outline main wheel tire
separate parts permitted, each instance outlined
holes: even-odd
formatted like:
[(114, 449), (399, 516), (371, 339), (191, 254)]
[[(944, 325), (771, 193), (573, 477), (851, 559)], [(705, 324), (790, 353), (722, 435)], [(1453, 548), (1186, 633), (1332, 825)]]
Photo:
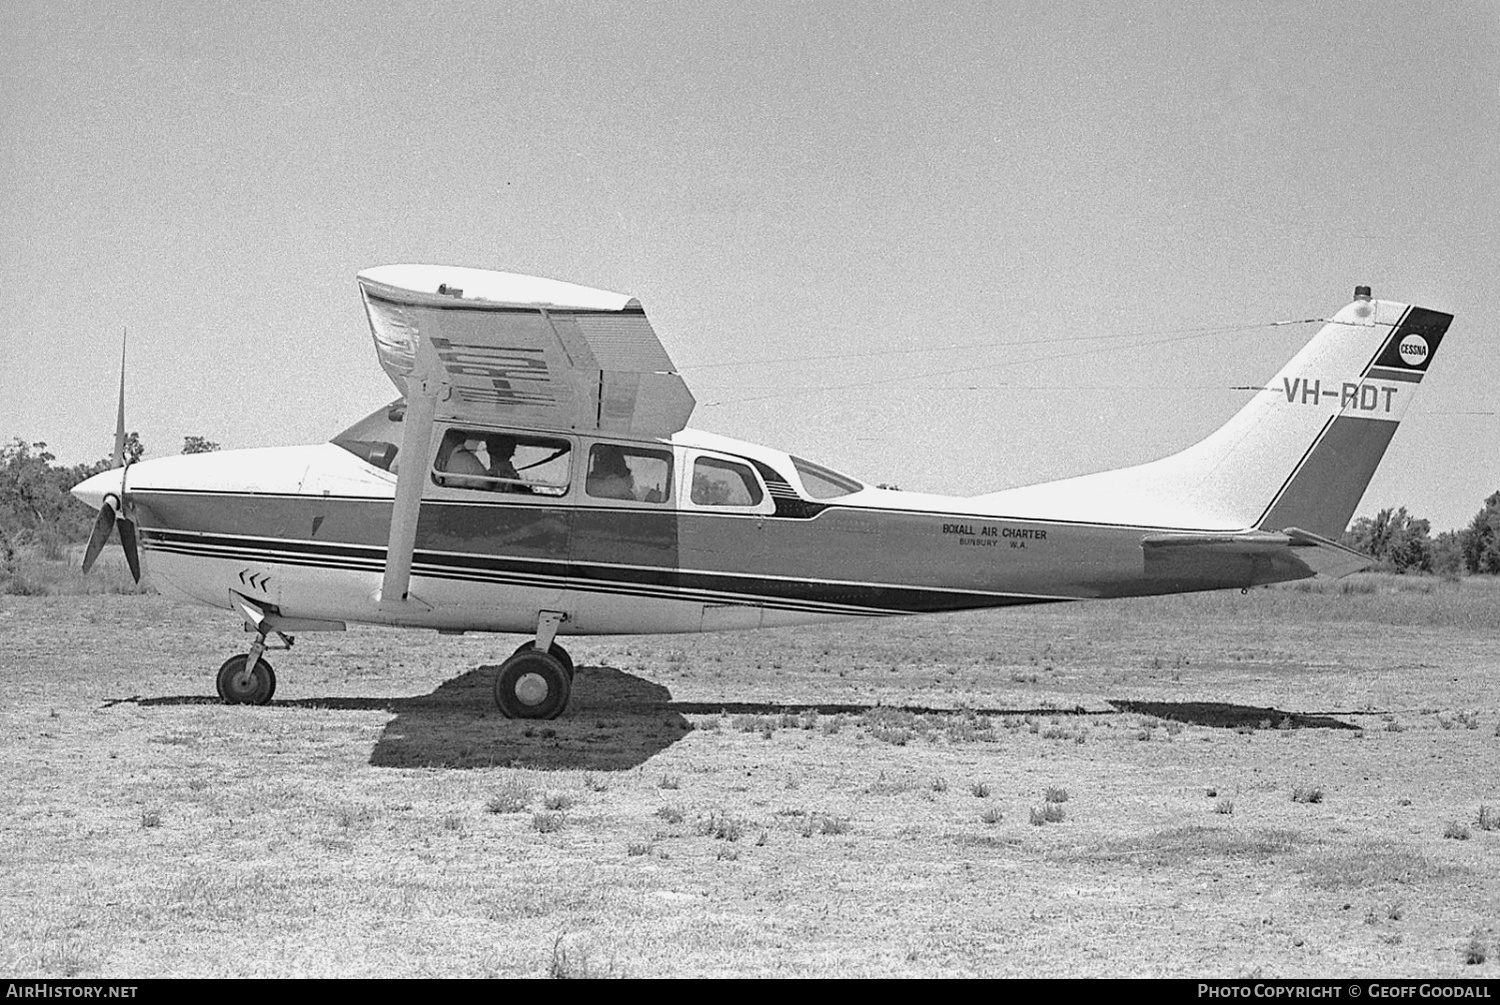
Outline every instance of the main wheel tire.
[(495, 700), (502, 713), (512, 719), (552, 719), (560, 715), (567, 705), (571, 688), (571, 677), (564, 662), (551, 654), (537, 651), (527, 645), (502, 663), (494, 685)]
[[(563, 664), (571, 680), (575, 672), (575, 666), (569, 653), (555, 641), (549, 648), (548, 652)], [(513, 655), (517, 655), (526, 651), (535, 651), (535, 641), (530, 641), (518, 646)]]
[(241, 654), (230, 658), (220, 668), (217, 678), (218, 695), (227, 703), (262, 705), (269, 703), (275, 693), (276, 679), (272, 667), (263, 659), (258, 660), (251, 674), (249, 686), (237, 681), (248, 661), (248, 655)]

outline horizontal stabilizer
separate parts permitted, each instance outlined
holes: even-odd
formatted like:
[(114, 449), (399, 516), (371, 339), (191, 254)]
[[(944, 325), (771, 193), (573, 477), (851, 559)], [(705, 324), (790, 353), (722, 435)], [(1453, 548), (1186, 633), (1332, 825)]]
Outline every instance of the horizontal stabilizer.
[(1260, 531), (1220, 534), (1167, 533), (1147, 535), (1142, 540), (1147, 574), (1154, 578), (1189, 580), (1237, 561), (1243, 566), (1246, 586), (1305, 578), (1314, 574), (1337, 578), (1367, 567), (1373, 561), (1367, 556), (1312, 533), (1294, 528), (1279, 533)]
[(1309, 532), (1293, 527), (1285, 531), (1299, 559), (1316, 573), (1334, 578), (1338, 578), (1366, 568), (1374, 562), (1371, 557)]
[(1213, 534), (1170, 533), (1146, 535), (1142, 540), (1142, 545), (1147, 551), (1182, 548), (1228, 554), (1266, 554), (1287, 549), (1292, 542), (1287, 534), (1262, 532), (1239, 533)]

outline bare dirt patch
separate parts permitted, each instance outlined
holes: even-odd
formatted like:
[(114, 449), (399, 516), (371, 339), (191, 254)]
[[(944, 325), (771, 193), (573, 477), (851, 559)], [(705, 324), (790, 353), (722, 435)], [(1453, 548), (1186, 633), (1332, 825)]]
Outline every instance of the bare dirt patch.
[[(59, 976), (258, 975), (1251, 975), (1496, 976), (1500, 893), (1500, 831), (1480, 825), (1480, 807), (1500, 805), (1500, 592), (1479, 581), (1421, 587), (1377, 577), (1370, 589), (1272, 590), (718, 636), (571, 640), (579, 670), (573, 707), (554, 723), (509, 722), (492, 707), (488, 682), (515, 639), (364, 630), (302, 638), (293, 652), (277, 654), (278, 700), (267, 708), (225, 707), (212, 699), (212, 670), (244, 642), (232, 617), (144, 596), (0, 597), (1, 775), (8, 805), (0, 820), (0, 970)], [(1467, 964), (1473, 939), (1491, 945), (1486, 962)]]

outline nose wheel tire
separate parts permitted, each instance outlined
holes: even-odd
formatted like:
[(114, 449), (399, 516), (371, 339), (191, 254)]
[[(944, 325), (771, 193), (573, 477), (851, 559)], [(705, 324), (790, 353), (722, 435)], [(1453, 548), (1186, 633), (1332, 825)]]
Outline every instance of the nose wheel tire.
[(554, 719), (566, 708), (570, 694), (572, 677), (565, 663), (549, 652), (536, 651), (529, 644), (503, 662), (495, 681), (495, 700), (502, 713), (512, 719)]
[(262, 705), (269, 703), (275, 691), (276, 679), (272, 667), (263, 659), (257, 660), (252, 670), (247, 673), (248, 655), (241, 654), (230, 658), (220, 668), (217, 678), (218, 695), (227, 703)]

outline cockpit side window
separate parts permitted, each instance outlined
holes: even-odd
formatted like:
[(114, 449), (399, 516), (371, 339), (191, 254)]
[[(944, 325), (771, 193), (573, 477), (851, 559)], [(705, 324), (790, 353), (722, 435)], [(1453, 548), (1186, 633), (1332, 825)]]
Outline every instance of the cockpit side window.
[(397, 461), (402, 435), (402, 422), (405, 412), (405, 402), (399, 399), (372, 413), (334, 437), (331, 442), (374, 466), (393, 473), (398, 472)]
[(591, 446), (585, 490), (589, 497), (651, 503), (664, 503), (671, 500), (672, 459), (669, 451), (614, 444), (600, 443)]
[(694, 460), (691, 488), (692, 503), (702, 506), (756, 506), (765, 498), (758, 479), (749, 466), (722, 459), (704, 456)]
[(567, 441), (544, 437), (476, 430), (450, 429), (445, 433), (434, 457), (432, 478), (439, 484), (450, 487), (493, 492), (557, 497), (566, 494), (570, 481), (571, 444)]

